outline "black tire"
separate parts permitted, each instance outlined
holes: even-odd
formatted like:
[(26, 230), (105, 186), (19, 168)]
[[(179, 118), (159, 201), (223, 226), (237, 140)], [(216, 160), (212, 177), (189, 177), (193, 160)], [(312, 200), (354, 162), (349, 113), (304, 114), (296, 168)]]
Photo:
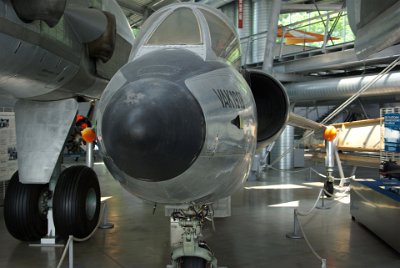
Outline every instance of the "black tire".
[(183, 268), (206, 268), (206, 260), (202, 258), (190, 256), (186, 256), (188, 257), (182, 257), (181, 260), (182, 262), (180, 267)]
[(64, 170), (60, 175), (54, 192), (53, 203), (54, 222), (57, 234), (64, 238), (68, 237), (70, 235), (79, 238), (86, 238), (97, 226), (100, 210), (100, 188), (96, 173), (88, 167), (84, 166), (73, 166)]
[(324, 187), (325, 191), (324, 190), (325, 196), (330, 197), (332, 197), (334, 193), (334, 187), (333, 182), (327, 181), (324, 183)]
[(41, 197), (46, 192), (48, 192), (48, 184), (20, 184), (18, 172), (15, 172), (8, 185), (4, 201), (4, 218), (6, 226), (10, 234), (15, 238), (22, 241), (37, 241), (46, 235), (47, 231), (47, 211), (40, 211), (39, 204)]

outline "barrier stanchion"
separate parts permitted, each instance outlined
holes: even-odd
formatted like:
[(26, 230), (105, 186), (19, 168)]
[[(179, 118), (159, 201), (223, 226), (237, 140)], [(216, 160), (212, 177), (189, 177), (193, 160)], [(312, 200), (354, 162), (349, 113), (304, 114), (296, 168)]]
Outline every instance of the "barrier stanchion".
[(317, 209), (326, 210), (332, 208), (327, 206), (326, 207), (324, 200), (326, 199), (325, 197), (321, 197), (321, 205), (316, 207)]
[(97, 229), (98, 227), (99, 229), (101, 225), (100, 223), (102, 222), (108, 226), (110, 226), (105, 228), (111, 228), (115, 225), (108, 223), (107, 218), (104, 218), (106, 211), (105, 209), (106, 201), (112, 197), (104, 197), (102, 199), (99, 218), (96, 228), (94, 228), (92, 232), (86, 237), (81, 239), (79, 238), (75, 238), (74, 236), (70, 235), (68, 240), (66, 244), (61, 258), (56, 268), (60, 268), (65, 258), (67, 252), (69, 252), (69, 268), (73, 268), (73, 254), (74, 256), (73, 247), (73, 241), (82, 242), (87, 240), (93, 236)]
[(293, 232), (286, 234), (286, 237), (290, 239), (298, 239), (303, 238), (306, 242), (309, 248), (316, 257), (318, 259), (321, 261), (322, 268), (326, 268), (326, 259), (324, 259), (320, 256), (318, 254), (314, 249), (308, 240), (303, 230), (301, 223), (298, 218), (298, 216), (308, 216), (316, 207), (319, 200), (323, 194), (324, 189), (321, 189), (315, 202), (313, 206), (309, 211), (305, 212), (301, 212), (296, 209), (294, 209), (294, 219)]
[(71, 240), (70, 239), (69, 250), (69, 268), (73, 268), (74, 266), (73, 261), (74, 263), (73, 259), (74, 261), (73, 255), (74, 257), (73, 244), (73, 240), (74, 242), (73, 236), (70, 236)]
[(332, 208), (325, 205), (325, 201), (326, 197), (324, 196), (326, 193), (325, 189), (323, 189), (323, 192), (322, 190), (320, 198), (321, 200), (321, 204), (320, 206), (316, 206), (317, 209), (326, 210)]
[[(69, 260), (69, 267), (72, 268), (73, 266), (73, 252), (72, 255), (71, 254), (73, 251), (73, 239), (74, 239), (72, 235), (70, 235), (68, 240), (66, 244), (61, 258), (57, 266), (57, 268), (60, 268), (63, 262), (68, 251), (70, 251)], [(72, 249), (72, 251), (70, 250)]]
[[(322, 208), (317, 206), (319, 199), (322, 199), (322, 207), (327, 208), (324, 203), (324, 199), (325, 199), (324, 195), (325, 191), (324, 188), (321, 188), (317, 198), (313, 206), (310, 210), (306, 212), (301, 212), (297, 210), (299, 209), (294, 209), (293, 230), (292, 232), (286, 234), (286, 237), (290, 239), (299, 239), (303, 238), (311, 251), (318, 260), (321, 261), (321, 266), (322, 268), (326, 268), (326, 259), (321, 257), (315, 250), (312, 246), (307, 237), (304, 231), (300, 219), (299, 221), (299, 216), (306, 216), (310, 215), (312, 211), (316, 208)], [(348, 187), (342, 193), (344, 195), (334, 200), (334, 201), (338, 201), (343, 198), (349, 195), (347, 194), (350, 188), (350, 187)]]
[(301, 239), (304, 237), (300, 234), (299, 233), (299, 224), (297, 214), (297, 209), (294, 209), (294, 216), (293, 231), (289, 233), (286, 234), (286, 237), (290, 239)]
[(109, 229), (114, 227), (114, 224), (109, 222), (108, 221), (108, 217), (107, 202), (106, 202), (110, 197), (105, 197), (101, 199), (101, 203), (103, 204), (102, 209), (103, 207), (103, 215), (101, 224), (98, 227), (98, 228), (103, 229)]
[(322, 268), (326, 268), (326, 259), (321, 259), (322, 264), (321, 267)]

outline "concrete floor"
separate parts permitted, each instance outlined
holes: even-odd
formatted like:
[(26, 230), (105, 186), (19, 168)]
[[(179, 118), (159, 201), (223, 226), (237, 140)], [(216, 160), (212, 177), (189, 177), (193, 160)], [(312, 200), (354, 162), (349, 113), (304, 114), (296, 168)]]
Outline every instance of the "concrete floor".
[[(313, 182), (323, 181), (314, 174), (310, 177), (309, 171), (289, 172), (281, 172), (270, 170), (255, 181), (249, 181), (242, 190), (232, 196), (232, 217), (215, 219), (216, 230), (213, 234), (210, 225), (204, 232), (205, 239), (215, 254), (221, 266), (226, 266), (230, 268), (257, 267), (321, 267), (321, 263), (311, 252), (303, 239), (297, 240), (286, 239), (285, 234), (291, 232), (293, 227), (293, 203), (284, 204), (290, 202), (299, 201), (299, 210), (306, 211), (313, 206), (320, 189)], [(114, 196), (109, 202), (109, 220), (116, 225), (113, 229), (98, 230), (88, 242), (74, 244), (75, 268), (165, 267), (170, 262), (169, 233), (169, 218), (164, 216), (164, 208), (160, 204), (153, 216), (153, 205), (135, 198), (122, 189), (111, 177), (102, 164), (94, 166), (100, 179), (103, 196)], [(328, 201), (329, 210), (315, 210), (310, 216), (299, 218), (310, 242), (320, 256), (327, 259), (327, 267), (370, 267), (400, 267), (400, 254), (395, 251), (357, 222), (352, 221), (349, 210), (348, 197), (336, 201)], [(0, 267), (20, 268), (25, 267), (56, 267), (63, 248), (43, 248), (31, 247), (12, 238), (5, 228), (3, 217), (3, 208), (0, 208)], [(377, 177), (377, 171), (373, 169), (357, 169), (357, 177)], [(392, 232), (400, 237), (397, 229)]]

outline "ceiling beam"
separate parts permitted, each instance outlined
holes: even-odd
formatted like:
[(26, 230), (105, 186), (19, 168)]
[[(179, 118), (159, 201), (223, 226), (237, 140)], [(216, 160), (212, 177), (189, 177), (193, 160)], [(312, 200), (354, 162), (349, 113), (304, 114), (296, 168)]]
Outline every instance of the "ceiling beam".
[[(282, 12), (293, 11), (317, 11), (316, 5), (312, 4), (282, 4), (281, 9), (281, 14)], [(344, 8), (343, 7), (342, 4), (332, 4), (318, 3), (317, 6), (319, 10), (324, 11), (340, 10)]]
[[(304, 0), (299, 0), (301, 1), (292, 1), (288, 3), (283, 2), (281, 6), (281, 12), (290, 11), (288, 10), (295, 11), (315, 11), (317, 10), (315, 5), (313, 4), (302, 4), (299, 2), (304, 2)], [(327, 3), (320, 2), (317, 2), (318, 9), (323, 11), (340, 10), (343, 8), (342, 3), (338, 2), (334, 3), (325, 2)], [(235, 0), (200, 0), (199, 3), (205, 4), (218, 8), (225, 5), (230, 3)]]
[(141, 15), (143, 15), (145, 11), (145, 8), (137, 4), (133, 1), (129, 1), (123, 0), (125, 1), (119, 0), (117, 0), (117, 1), (122, 8), (128, 9), (132, 11)]
[(230, 3), (235, 0), (202, 0), (197, 3), (199, 3), (209, 5), (215, 8), (218, 8), (225, 5)]

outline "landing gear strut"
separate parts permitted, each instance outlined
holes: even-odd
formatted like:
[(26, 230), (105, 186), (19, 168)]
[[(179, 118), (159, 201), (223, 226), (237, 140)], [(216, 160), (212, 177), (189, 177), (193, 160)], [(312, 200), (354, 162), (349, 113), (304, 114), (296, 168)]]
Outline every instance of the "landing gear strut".
[(208, 206), (189, 206), (188, 208), (173, 212), (171, 218), (171, 244), (173, 249), (172, 256), (172, 265), (167, 266), (173, 268), (217, 268), (217, 260), (205, 242), (201, 240), (202, 234), (202, 228), (206, 220), (209, 220), (212, 216)]

